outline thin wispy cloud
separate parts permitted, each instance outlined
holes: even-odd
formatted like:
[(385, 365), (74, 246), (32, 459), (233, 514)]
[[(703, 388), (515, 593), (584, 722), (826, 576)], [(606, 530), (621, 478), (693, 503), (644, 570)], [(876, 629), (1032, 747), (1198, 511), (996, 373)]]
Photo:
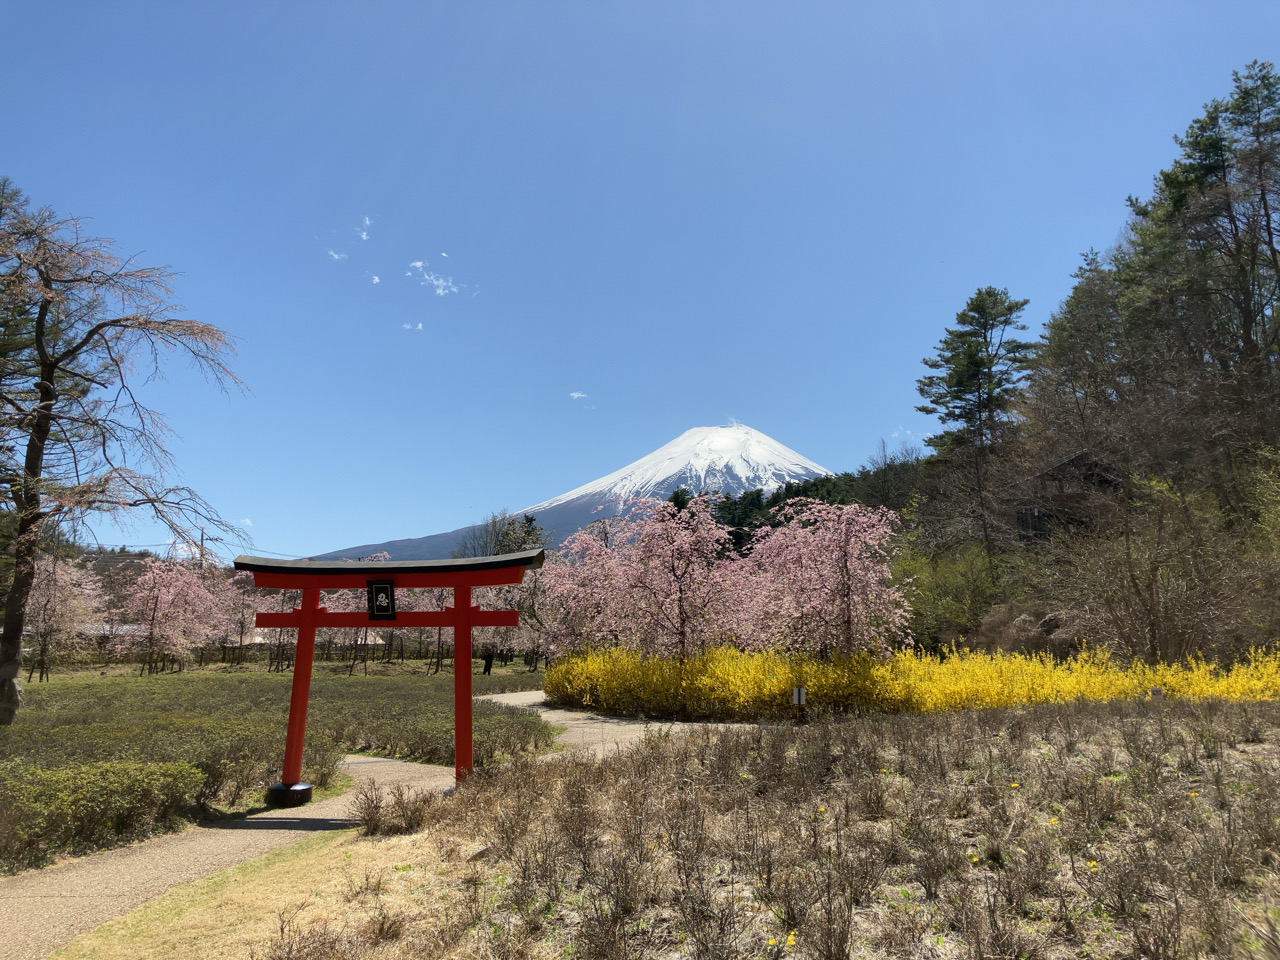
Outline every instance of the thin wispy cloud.
[(240, 521), (243, 526), (250, 527), (254, 525), (251, 519), (246, 517)]
[(328, 254), (332, 259), (337, 260), (344, 260), (348, 258), (348, 255), (345, 253), (336, 253), (333, 249), (329, 249)]
[(419, 332), (423, 332), (424, 328), (423, 323), (419, 322), (416, 327), (410, 323), (402, 323), (402, 329)]
[(196, 543), (182, 538), (175, 537), (168, 540), (165, 555), (178, 560), (194, 560), (199, 557), (200, 549)]
[(380, 284), (381, 282), (380, 277), (374, 274), (371, 279), (373, 284)]
[(580, 399), (587, 398), (588, 395), (586, 393), (578, 391), (574, 391), (569, 394), (571, 399), (576, 400)]
[(422, 279), (422, 284), (433, 287), (434, 291), (437, 296), (445, 296), (452, 293), (457, 293), (459, 289), (453, 282), (451, 278), (443, 277), (430, 272), (425, 272)]
[(421, 285), (431, 287), (436, 295), (441, 297), (459, 292), (459, 288), (450, 277), (443, 276), (427, 269), (427, 264), (422, 260), (410, 262), (406, 275), (412, 276), (416, 274)]
[(371, 225), (371, 221), (369, 217), (365, 216), (362, 220), (362, 225), (358, 227), (354, 228), (357, 234), (362, 241), (366, 241), (370, 239), (368, 229)]
[(447, 258), (448, 258), (449, 255), (446, 253), (442, 252), (441, 251), (440, 256)]

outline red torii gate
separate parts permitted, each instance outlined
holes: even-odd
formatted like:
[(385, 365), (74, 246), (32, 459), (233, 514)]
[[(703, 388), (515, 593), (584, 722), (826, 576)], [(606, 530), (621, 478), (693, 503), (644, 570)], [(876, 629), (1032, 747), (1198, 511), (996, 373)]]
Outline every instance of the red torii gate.
[[(253, 572), (255, 587), (302, 590), (301, 606), (284, 613), (257, 612), (256, 627), (296, 628), (298, 632), (282, 780), (268, 789), (268, 802), (277, 806), (298, 806), (311, 800), (312, 786), (301, 782), (302, 756), (316, 629), (323, 626), (356, 628), (374, 626), (454, 628), (455, 770), (459, 782), (473, 769), (472, 718), (471, 629), (480, 626), (517, 626), (517, 611), (485, 611), (471, 604), (472, 587), (520, 584), (527, 569), (541, 567), (545, 552), (539, 549), (491, 557), (427, 561), (283, 561), (250, 556), (236, 557), (234, 569)], [(453, 588), (455, 604), (440, 611), (395, 611), (395, 588)], [(368, 612), (332, 613), (319, 605), (321, 589), (367, 589)]]

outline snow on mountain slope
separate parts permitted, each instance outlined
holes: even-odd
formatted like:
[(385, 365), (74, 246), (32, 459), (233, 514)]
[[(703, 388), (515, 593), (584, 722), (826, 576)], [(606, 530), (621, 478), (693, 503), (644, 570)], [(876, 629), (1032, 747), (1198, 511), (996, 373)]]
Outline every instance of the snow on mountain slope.
[[(797, 482), (832, 472), (760, 432), (741, 424), (693, 428), (650, 454), (613, 473), (561, 495), (514, 513), (532, 515), (556, 546), (597, 518), (625, 511), (627, 501), (645, 497), (666, 498), (681, 486), (693, 493), (716, 492), (732, 497), (753, 489), (763, 489), (766, 494), (788, 482)], [(385, 551), (395, 560), (446, 559), (471, 527), (434, 535), (352, 547), (326, 554), (316, 559), (353, 559)]]
[(666, 497), (682, 486), (693, 492), (718, 491), (731, 497), (759, 487), (768, 493), (788, 482), (795, 482), (832, 472), (743, 423), (726, 426), (693, 428), (650, 454), (604, 477), (522, 511), (533, 514), (582, 498), (629, 499), (652, 496)]

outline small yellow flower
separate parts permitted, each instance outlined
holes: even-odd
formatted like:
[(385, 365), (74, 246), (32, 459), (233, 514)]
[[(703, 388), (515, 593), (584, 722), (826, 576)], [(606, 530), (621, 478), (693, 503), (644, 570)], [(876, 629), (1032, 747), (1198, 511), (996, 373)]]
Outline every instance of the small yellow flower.
[(820, 813), (825, 813), (825, 806), (819, 806), (818, 811)]
[(979, 863), (979, 857), (977, 856), (973, 856), (970, 858), (972, 863)]
[(1059, 824), (1059, 818), (1053, 815), (1048, 822), (1051, 826)]
[(769, 947), (770, 946), (774, 946), (778, 943), (777, 942), (776, 938), (770, 938), (768, 942)]
[(1010, 787), (1015, 789), (1019, 788), (1020, 784), (1017, 782), (1010, 782)]
[(1090, 872), (1098, 872), (1098, 867), (1096, 861), (1090, 861)]
[(787, 947), (794, 947), (796, 940), (796, 931), (793, 930), (789, 933), (787, 943)]
[(1190, 791), (1189, 793), (1188, 791), (1188, 796), (1193, 797), (1197, 797), (1201, 794), (1195, 791)]

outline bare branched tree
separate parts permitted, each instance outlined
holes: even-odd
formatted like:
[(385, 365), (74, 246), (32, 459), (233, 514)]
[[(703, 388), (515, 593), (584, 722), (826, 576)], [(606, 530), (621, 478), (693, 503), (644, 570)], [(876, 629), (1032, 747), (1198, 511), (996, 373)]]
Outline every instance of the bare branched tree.
[[(504, 509), (490, 514), (486, 519), (466, 531), (450, 556), (456, 558), (493, 556), (545, 547), (549, 539), (531, 514), (513, 515)], [(486, 674), (491, 666), (494, 649), (511, 649), (522, 647), (538, 651), (538, 641), (528, 627), (538, 624), (537, 601), (541, 594), (540, 571), (534, 570), (519, 585), (485, 589), (486, 601), (496, 608), (515, 609), (520, 612), (521, 627), (484, 628), (479, 634), (486, 661)]]
[(165, 443), (169, 430), (163, 416), (145, 406), (133, 391), (136, 384), (160, 377), (162, 357), (182, 355), (221, 389), (241, 384), (225, 363), (234, 350), (230, 337), (213, 325), (180, 317), (171, 290), (172, 273), (165, 268), (141, 267), (116, 255), (109, 240), (84, 234), (80, 219), (58, 217), (48, 208), (32, 209), (24, 195), (8, 180), (0, 177), (0, 531), (12, 564), (0, 641), (0, 724), (11, 723), (19, 706), (22, 638), (42, 529), (97, 513), (146, 510), (184, 540), (200, 525), (227, 534), (238, 534), (192, 489), (167, 483), (173, 464)]
[(450, 556), (457, 558), (496, 556), (544, 546), (547, 538), (532, 516), (527, 514), (517, 518), (504, 509), (491, 514), (480, 523), (466, 529)]

